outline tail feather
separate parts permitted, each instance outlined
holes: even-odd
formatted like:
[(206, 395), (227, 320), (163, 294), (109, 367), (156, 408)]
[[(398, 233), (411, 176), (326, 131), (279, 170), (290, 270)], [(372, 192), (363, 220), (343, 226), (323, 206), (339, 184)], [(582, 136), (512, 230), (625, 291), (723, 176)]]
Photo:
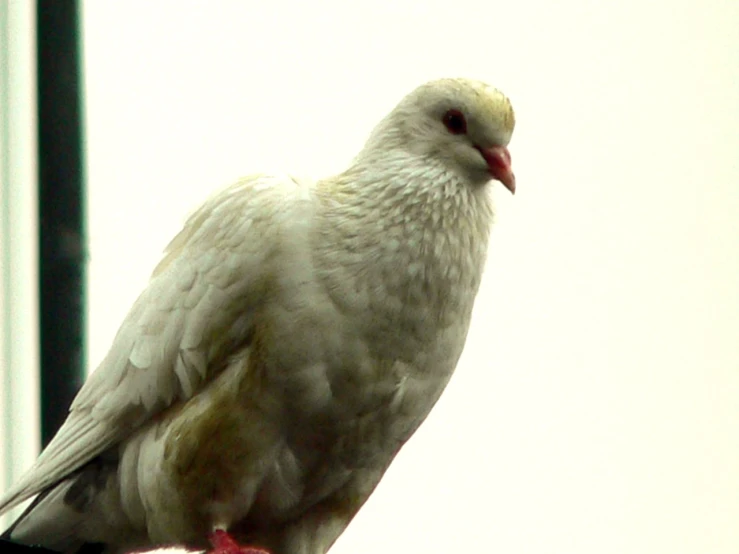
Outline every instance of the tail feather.
[(68, 492), (73, 483), (68, 480), (42, 492), (34, 500), (3, 534), (2, 538), (29, 545), (38, 545), (58, 552), (71, 554), (76, 552), (83, 546), (84, 541), (80, 540), (78, 532), (82, 521), (80, 514), (65, 504), (64, 497)]
[(106, 460), (98, 457), (68, 477), (42, 491), (4, 533), (2, 538), (27, 545), (38, 545), (65, 554), (92, 554), (98, 552), (127, 552), (140, 546), (146, 546), (148, 539), (144, 530), (134, 528), (121, 506), (117, 475), (117, 460)]

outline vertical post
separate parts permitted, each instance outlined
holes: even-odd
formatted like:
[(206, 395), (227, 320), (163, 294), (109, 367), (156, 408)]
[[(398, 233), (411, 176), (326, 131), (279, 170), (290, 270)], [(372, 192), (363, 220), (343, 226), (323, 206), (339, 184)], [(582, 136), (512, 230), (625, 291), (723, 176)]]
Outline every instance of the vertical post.
[(70, 403), (84, 379), (84, 290), (85, 266), (83, 141), (81, 108), (82, 100), (82, 85), (79, 39), (78, 0), (37, 0), (39, 209), (39, 265), (41, 400), (41, 436), (43, 445), (47, 444), (65, 418)]
[[(36, 41), (36, 7), (34, 2), (9, 2), (0, 0), (0, 490), (6, 491), (35, 460), (40, 445), (38, 279), (38, 205)], [(17, 510), (0, 518), (0, 531), (18, 514)]]

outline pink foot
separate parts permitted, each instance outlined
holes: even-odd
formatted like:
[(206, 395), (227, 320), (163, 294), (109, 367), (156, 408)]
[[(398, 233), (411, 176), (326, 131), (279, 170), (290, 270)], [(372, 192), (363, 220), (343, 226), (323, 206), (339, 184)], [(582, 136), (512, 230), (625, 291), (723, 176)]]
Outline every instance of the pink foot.
[(240, 545), (224, 530), (219, 529), (213, 532), (209, 537), (209, 539), (214, 548), (207, 554), (271, 554), (264, 549)]

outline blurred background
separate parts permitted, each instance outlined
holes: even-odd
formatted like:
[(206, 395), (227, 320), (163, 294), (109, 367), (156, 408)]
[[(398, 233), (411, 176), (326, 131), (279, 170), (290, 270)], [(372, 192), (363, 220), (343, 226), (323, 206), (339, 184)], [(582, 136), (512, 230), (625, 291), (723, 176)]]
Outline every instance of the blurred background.
[(316, 178), (344, 168), (374, 125), (407, 92), (428, 78), (463, 75), (488, 81), (509, 94), (518, 116), (511, 148), (518, 184), (515, 198), (497, 186), (498, 221), (467, 347), (451, 385), (423, 427), (401, 452), (378, 489), (331, 552), (338, 554), (387, 552), (624, 553), (739, 553), (739, 14), (739, 3), (713, 0), (515, 2), (376, 0), (371, 2), (211, 0), (43, 1), (2, 0), (0, 7), (0, 177), (0, 338), (1, 476), (6, 487), (31, 463), (85, 372), (94, 370), (162, 251), (189, 213), (215, 188), (253, 171), (281, 170)]

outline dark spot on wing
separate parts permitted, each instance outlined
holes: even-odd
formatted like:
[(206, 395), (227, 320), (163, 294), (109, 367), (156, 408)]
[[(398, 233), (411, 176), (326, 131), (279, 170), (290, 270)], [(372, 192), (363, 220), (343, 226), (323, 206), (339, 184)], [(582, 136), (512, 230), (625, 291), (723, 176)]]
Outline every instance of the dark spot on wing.
[(115, 473), (117, 469), (117, 460), (112, 460), (110, 456), (103, 454), (93, 459), (69, 478), (75, 480), (63, 498), (64, 503), (80, 513), (85, 512), (93, 502), (96, 496), (105, 486), (110, 475)]

